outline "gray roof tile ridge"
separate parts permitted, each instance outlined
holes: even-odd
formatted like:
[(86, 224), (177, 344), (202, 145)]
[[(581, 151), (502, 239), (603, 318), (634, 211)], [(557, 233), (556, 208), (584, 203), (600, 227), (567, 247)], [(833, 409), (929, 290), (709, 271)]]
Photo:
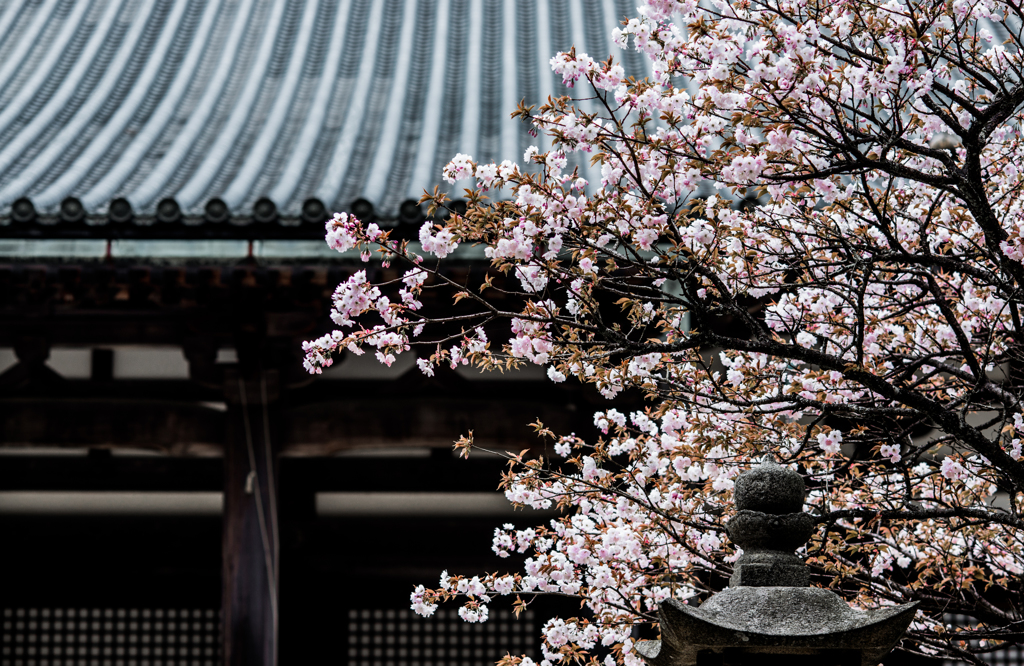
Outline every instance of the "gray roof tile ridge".
[[(110, 200), (130, 177), (171, 120), (187, 88), (208, 44), (208, 37), (213, 28), (220, 9), (221, 0), (210, 0), (205, 7), (199, 24), (196, 29), (191, 45), (162, 100), (111, 169), (82, 196), (83, 205), (88, 209), (93, 209)], [(98, 143), (96, 149), (102, 151), (104, 144)], [(133, 205), (141, 203), (136, 199)]]
[[(46, 144), (33, 160), (0, 195), (0, 199), (4, 198), (6, 192), (11, 189), (16, 193), (28, 189), (28, 184), (39, 182), (61, 157), (68, 154), (71, 143), (83, 133), (87, 124), (95, 117), (112, 93), (144, 34), (148, 19), (156, 4), (148, 1), (135, 4), (134, 11), (138, 13), (121, 42), (100, 79), (71, 119), (65, 123), (58, 134)], [(35, 204), (44, 209), (55, 207), (69, 192), (81, 173), (81, 165), (78, 170), (65, 169), (59, 178), (40, 191), (36, 191), (31, 195)]]
[[(49, 50), (40, 64), (12, 100), (8, 101), (0, 112), (0, 138), (4, 134), (21, 115), (25, 109), (48, 83), (52, 84), (50, 75), (53, 68), (65, 54), (59, 47)], [(8, 170), (23, 153), (37, 134), (43, 130), (48, 121), (46, 117), (33, 113), (32, 118), (26, 125), (17, 129), (13, 137), (8, 140), (0, 151), (0, 175)], [(68, 43), (68, 51), (75, 47), (73, 36), (78, 33), (89, 5), (84, 2), (76, 3), (64, 22), (59, 33), (57, 43)], [(66, 78), (58, 87), (58, 93), (72, 94), (78, 80)], [(72, 74), (88, 66), (88, 60), (70, 67)], [(108, 14), (111, 25), (117, 5), (110, 3), (111, 10)], [(0, 206), (5, 206), (16, 197), (5, 199), (0, 195)], [(49, 101), (56, 107), (59, 100), (51, 97)]]
[(231, 31), (220, 53), (217, 67), (197, 106), (190, 115), (185, 127), (176, 135), (172, 144), (145, 180), (127, 196), (134, 208), (143, 208), (162, 194), (166, 194), (165, 185), (173, 176), (187, 156), (209, 119), (229, 82), (239, 45), (245, 33), (255, 0), (241, 0), (233, 17)]
[[(457, 198), (472, 179), (446, 186), (440, 169), (459, 151), (482, 161), (519, 160), (527, 144), (549, 147), (544, 136), (531, 137), (528, 125), (508, 119), (520, 99), (532, 104), (566, 91), (547, 63), (557, 49), (571, 45), (603, 58), (601, 32), (616, 24), (612, 0), (537, 0), (311, 0), (38, 0), (0, 9), (0, 69), (10, 80), (0, 91), (0, 152), (11, 160), (0, 173), (0, 191), (7, 187), (8, 201), (0, 201), (0, 236), (31, 235), (29, 221), (46, 228), (42, 237), (119, 234), (118, 225), (139, 226), (141, 237), (202, 233), (181, 230), (202, 223), (213, 237), (293, 232), (251, 228), (249, 220), (277, 221), (274, 228), (319, 220), (322, 209), (357, 209), (388, 225), (423, 218), (409, 202), (437, 184)], [(34, 29), (39, 45), (22, 41)], [(574, 162), (586, 167), (586, 155), (573, 155)], [(113, 25), (102, 16), (114, 11)]]

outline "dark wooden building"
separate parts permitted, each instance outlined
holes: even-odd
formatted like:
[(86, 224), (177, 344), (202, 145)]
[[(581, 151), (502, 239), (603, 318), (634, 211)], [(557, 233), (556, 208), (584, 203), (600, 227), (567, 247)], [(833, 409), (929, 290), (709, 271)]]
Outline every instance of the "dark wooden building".
[[(415, 201), (458, 151), (483, 160), (516, 159), (534, 139), (507, 117), (521, 98), (533, 103), (562, 90), (546, 60), (572, 45), (602, 57), (611, 51), (610, 30), (633, 8), (628, 0), (43, 0), (0, 4), (0, 534), (1, 666), (349, 663), (364, 666), (431, 666), (491, 663), (506, 651), (535, 651), (536, 621), (512, 621), (496, 606), (497, 621), (482, 625), (410, 618), (406, 609), (412, 584), (433, 584), (442, 568), (470, 573), (516, 565), (490, 554), (490, 536), (497, 522), (535, 522), (539, 516), (511, 513), (496, 490), (501, 463), (497, 458), (454, 459), (450, 443), (471, 428), (479, 443), (513, 451), (536, 444), (526, 424), (539, 417), (553, 427), (586, 433), (591, 395), (526, 372), (492, 378), (463, 368), (425, 379), (406, 357), (388, 371), (363, 358), (348, 358), (315, 380), (302, 371), (300, 342), (328, 331), (329, 297), (335, 284), (361, 267), (380, 279), (395, 270), (329, 251), (322, 239), (324, 220), (332, 210), (348, 210), (412, 238), (425, 217)], [(450, 265), (454, 275), (480, 274), (488, 268), (482, 254), (466, 248)], [(644, 74), (638, 53), (622, 53), (633, 73)]]

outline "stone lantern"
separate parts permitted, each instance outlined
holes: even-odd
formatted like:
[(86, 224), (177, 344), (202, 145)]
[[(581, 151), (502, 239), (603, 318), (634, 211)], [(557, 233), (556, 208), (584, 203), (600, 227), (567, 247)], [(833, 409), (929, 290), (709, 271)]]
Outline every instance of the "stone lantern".
[(727, 524), (728, 537), (745, 551), (737, 563), (729, 587), (695, 608), (670, 598), (659, 606), (661, 641), (639, 641), (636, 648), (649, 666), (770, 666), (875, 666), (898, 642), (914, 617), (916, 602), (864, 612), (855, 610), (830, 590), (810, 587), (807, 565), (792, 552), (807, 541), (813, 533), (814, 520), (802, 510), (806, 494), (803, 480), (798, 473), (768, 460), (737, 477), (735, 485), (736, 516)]

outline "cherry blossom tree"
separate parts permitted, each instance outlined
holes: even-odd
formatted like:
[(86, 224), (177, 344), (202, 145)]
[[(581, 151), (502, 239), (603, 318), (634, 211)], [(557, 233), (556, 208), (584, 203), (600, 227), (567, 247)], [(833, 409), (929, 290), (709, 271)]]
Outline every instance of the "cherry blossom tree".
[[(521, 163), (484, 164), (460, 153), (444, 170), (449, 183), (474, 178), (466, 213), (439, 216), (450, 204), (441, 191), (426, 196), (432, 215), (413, 244), (343, 213), (326, 223), (330, 247), (406, 267), (399, 283), (373, 284), (361, 270), (337, 287), (332, 316), (339, 330), (305, 345), (307, 370), (320, 372), (338, 351), (373, 351), (385, 365), (417, 347), (419, 369), (430, 376), (440, 364), (507, 370), (527, 364), (543, 365), (551, 382), (581, 381), (613, 401), (622, 392), (643, 393), (647, 408), (622, 414), (611, 404), (593, 416), (600, 437), (584, 438), (536, 426), (553, 456), (513, 455), (502, 487), (517, 506), (563, 511), (546, 525), (497, 527), (492, 546), (497, 555), (524, 554), (524, 570), (469, 578), (443, 575), (437, 589), (416, 588), (412, 608), (427, 615), (442, 601), (458, 600), (465, 621), (486, 621), (490, 600), (509, 594), (521, 608), (539, 595), (567, 595), (582, 604), (577, 618), (552, 618), (543, 626), (544, 666), (580, 660), (638, 666), (633, 644), (639, 629), (655, 624), (657, 604), (670, 597), (696, 603), (723, 586), (739, 553), (725, 537), (734, 477), (766, 454), (802, 473), (809, 488), (808, 507), (819, 528), (804, 552), (818, 585), (828, 585), (859, 607), (919, 600), (922, 606), (903, 649), (978, 663), (1022, 635), (1024, 427), (1019, 380), (1024, 278), (1023, 5), (1009, 0), (831, 0), (648, 0), (613, 37), (618, 47), (639, 49), (651, 62), (651, 78), (629, 79), (613, 58), (600, 62), (574, 50), (551, 59), (573, 95), (514, 112), (548, 142), (527, 151)], [(443, 270), (446, 258), (468, 245), (484, 248), (491, 270), (476, 282), (457, 281)], [(426, 290), (449, 291), (459, 308), (445, 312), (421, 307)], [(591, 164), (601, 182), (587, 182), (569, 160)], [(952, 613), (969, 618), (963, 627), (948, 622)], [(457, 445), (469, 452), (471, 435)]]

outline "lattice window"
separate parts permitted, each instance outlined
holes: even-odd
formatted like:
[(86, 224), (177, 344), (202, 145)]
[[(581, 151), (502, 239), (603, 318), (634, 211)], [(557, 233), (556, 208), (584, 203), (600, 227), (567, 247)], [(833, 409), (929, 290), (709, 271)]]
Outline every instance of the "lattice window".
[(986, 657), (987, 661), (995, 666), (1020, 666), (1024, 665), (1024, 647), (1018, 645), (1002, 648)]
[[(993, 666), (1024, 666), (1024, 646), (1018, 645), (1009, 645), (979, 656)], [(948, 624), (961, 627), (972, 626), (973, 619), (968, 616), (957, 614), (946, 614), (943, 618)], [(945, 660), (942, 666), (964, 666), (965, 662)], [(979, 641), (970, 641), (976, 648)]]
[[(1024, 647), (1017, 645), (1006, 646), (992, 652), (979, 655), (979, 656), (993, 666), (1024, 666)], [(967, 666), (967, 662), (963, 662), (950, 660), (943, 660), (943, 666)]]
[(219, 666), (220, 632), (219, 612), (208, 609), (100, 609), (2, 608), (3, 631), (0, 637), (0, 666)]
[(438, 610), (431, 618), (423, 618), (407, 610), (349, 610), (348, 619), (348, 666), (491, 666), (508, 653), (537, 658), (539, 634), (533, 611), (526, 611), (518, 619), (508, 610), (493, 611), (488, 622), (471, 624), (462, 621), (455, 610)]

